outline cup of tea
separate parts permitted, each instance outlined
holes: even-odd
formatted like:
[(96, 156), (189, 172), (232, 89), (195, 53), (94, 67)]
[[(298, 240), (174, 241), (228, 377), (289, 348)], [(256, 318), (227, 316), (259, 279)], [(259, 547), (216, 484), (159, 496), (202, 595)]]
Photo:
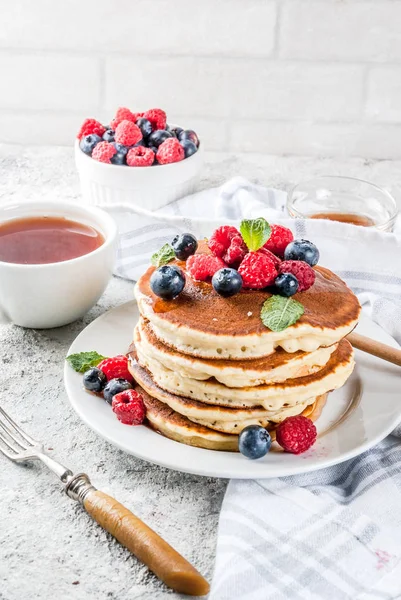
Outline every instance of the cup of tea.
[(11, 204), (0, 207), (0, 322), (13, 323), (22, 327), (43, 329), (63, 326), (83, 316), (97, 301), (104, 291), (111, 277), (115, 260), (117, 240), (117, 227), (112, 217), (99, 208), (67, 203), (46, 201), (42, 202)]
[(373, 227), (383, 231), (391, 232), (394, 226), (398, 211), (397, 204), (395, 200), (388, 191), (370, 182), (351, 177), (339, 176), (321, 176), (297, 184), (288, 194), (287, 207), (290, 216), (297, 218), (307, 218), (331, 220), (367, 227)]

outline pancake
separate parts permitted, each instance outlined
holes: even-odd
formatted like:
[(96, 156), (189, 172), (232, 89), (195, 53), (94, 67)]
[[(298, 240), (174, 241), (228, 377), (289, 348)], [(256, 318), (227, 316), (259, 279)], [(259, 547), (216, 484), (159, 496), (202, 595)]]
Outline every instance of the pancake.
[(239, 388), (228, 388), (214, 379), (203, 381), (183, 377), (176, 372), (165, 368), (158, 361), (152, 360), (151, 367), (147, 357), (134, 352), (130, 353), (131, 360), (130, 369), (135, 379), (135, 365), (137, 360), (141, 366), (151, 371), (153, 381), (161, 388), (176, 395), (190, 398), (208, 404), (237, 408), (263, 406), (266, 410), (275, 411), (289, 407), (338, 388), (342, 386), (351, 374), (354, 367), (354, 354), (351, 344), (346, 340), (342, 340), (331, 356), (327, 364), (317, 372), (307, 376), (278, 383)]
[[(224, 451), (234, 451), (238, 452), (238, 436), (230, 434), (220, 433), (209, 428), (193, 422), (173, 410), (165, 404), (154, 398), (138, 385), (136, 389), (143, 397), (146, 408), (147, 421), (152, 428), (166, 437), (181, 443), (205, 449)], [(307, 408), (303, 414), (314, 421), (320, 416), (323, 407), (326, 401), (327, 396), (325, 395), (317, 399), (316, 403)], [(273, 440), (275, 440), (274, 427), (270, 432)]]
[(308, 375), (318, 371), (326, 364), (337, 345), (325, 348), (321, 348), (310, 353), (300, 351), (290, 354), (279, 348), (271, 355), (256, 359), (230, 361), (226, 359), (219, 360), (196, 358), (179, 352), (160, 342), (152, 330), (149, 324), (142, 319), (137, 325), (134, 331), (134, 341), (137, 352), (148, 359), (148, 366), (152, 371), (152, 361), (156, 360), (165, 368), (175, 371), (182, 377), (200, 380), (206, 380), (213, 377), (220, 383), (229, 387), (241, 387), (261, 385), (267, 383), (281, 382), (286, 380)]
[[(154, 295), (150, 288), (150, 278), (156, 267), (150, 267), (135, 285), (135, 294), (141, 315), (149, 321), (153, 331), (159, 340), (182, 353), (204, 358), (223, 359), (244, 359), (267, 356), (279, 347), (290, 353), (299, 351), (312, 352), (323, 346), (331, 346), (347, 335), (356, 326), (360, 312), (358, 299), (342, 280), (329, 270), (319, 266), (314, 268), (316, 275), (315, 284), (308, 290), (292, 296), (304, 305), (304, 314), (296, 323), (280, 332), (272, 332), (261, 321), (260, 314), (263, 302), (272, 295), (265, 290), (244, 290), (230, 298), (223, 298), (216, 293), (210, 283), (197, 282), (187, 276), (183, 292), (172, 301), (163, 300)], [(200, 242), (198, 253), (208, 253), (206, 243)], [(185, 271), (185, 262), (173, 261), (178, 265)]]
[(219, 431), (236, 434), (248, 425), (257, 424), (266, 427), (272, 426), (272, 424), (282, 422), (286, 417), (297, 415), (303, 412), (307, 407), (315, 402), (317, 398), (309, 398), (304, 402), (276, 411), (268, 411), (261, 406), (250, 408), (232, 408), (207, 404), (188, 398), (181, 397), (166, 391), (157, 386), (153, 380), (151, 373), (137, 364), (131, 363), (130, 370), (138, 384), (149, 394), (164, 403), (177, 412), (193, 421)]

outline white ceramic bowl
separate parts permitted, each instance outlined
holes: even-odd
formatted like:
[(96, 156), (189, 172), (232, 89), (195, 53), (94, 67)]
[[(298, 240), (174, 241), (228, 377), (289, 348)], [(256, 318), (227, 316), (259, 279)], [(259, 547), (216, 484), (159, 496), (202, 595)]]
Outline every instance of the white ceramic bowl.
[(110, 207), (114, 205), (132, 205), (141, 207), (151, 211), (156, 210), (175, 200), (195, 192), (203, 162), (203, 150), (201, 145), (196, 153), (188, 158), (176, 163), (151, 167), (131, 167), (102, 163), (93, 159), (80, 150), (78, 139), (75, 144), (75, 160), (80, 179), (82, 197), (87, 204)]
[(113, 218), (102, 210), (94, 207), (85, 207), (75, 204), (47, 201), (5, 205), (0, 208), (0, 223), (27, 217), (44, 216), (65, 217), (96, 228), (103, 236), (105, 240), (103, 244), (95, 250), (87, 254), (67, 261), (45, 264), (17, 264), (0, 261), (0, 322), (11, 323), (30, 328), (52, 328), (68, 324), (81, 317), (96, 303), (105, 289), (111, 277), (115, 261), (117, 237), (117, 227)]

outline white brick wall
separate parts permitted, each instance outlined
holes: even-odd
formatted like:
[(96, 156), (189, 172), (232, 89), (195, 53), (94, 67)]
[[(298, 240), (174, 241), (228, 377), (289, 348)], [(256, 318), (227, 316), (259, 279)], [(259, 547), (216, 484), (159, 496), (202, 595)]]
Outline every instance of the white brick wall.
[(1, 3), (0, 28), (0, 142), (71, 144), (80, 122), (89, 115), (108, 122), (117, 106), (128, 105), (135, 111), (158, 105), (167, 109), (170, 121), (197, 129), (208, 149), (295, 154), (361, 156), (381, 158), (401, 158), (401, 0), (235, 0), (120, 0), (114, 3), (107, 0), (69, 0), (65, 2), (50, 0), (9, 0)]

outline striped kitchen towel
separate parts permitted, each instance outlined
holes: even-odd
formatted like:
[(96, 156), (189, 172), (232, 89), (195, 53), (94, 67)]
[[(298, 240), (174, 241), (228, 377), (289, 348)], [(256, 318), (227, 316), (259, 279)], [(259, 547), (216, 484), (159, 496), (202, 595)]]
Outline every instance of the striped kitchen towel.
[[(305, 475), (255, 481), (231, 481), (223, 503), (219, 525), (216, 566), (209, 600), (374, 600), (401, 599), (401, 426), (375, 448), (345, 463)], [(238, 224), (241, 219), (263, 216), (271, 222), (279, 222), (293, 229), (296, 236), (312, 240), (320, 248), (321, 263), (339, 274), (357, 294), (366, 313), (401, 344), (401, 221), (397, 222), (394, 235), (341, 223), (310, 220), (289, 220), (285, 210), (286, 193), (264, 188), (237, 177), (217, 189), (207, 190), (174, 203), (156, 213), (131, 207), (110, 208), (120, 226), (120, 242), (117, 274), (135, 280), (147, 266), (152, 253), (179, 232), (190, 231), (199, 237), (209, 236), (215, 227), (224, 223)]]

